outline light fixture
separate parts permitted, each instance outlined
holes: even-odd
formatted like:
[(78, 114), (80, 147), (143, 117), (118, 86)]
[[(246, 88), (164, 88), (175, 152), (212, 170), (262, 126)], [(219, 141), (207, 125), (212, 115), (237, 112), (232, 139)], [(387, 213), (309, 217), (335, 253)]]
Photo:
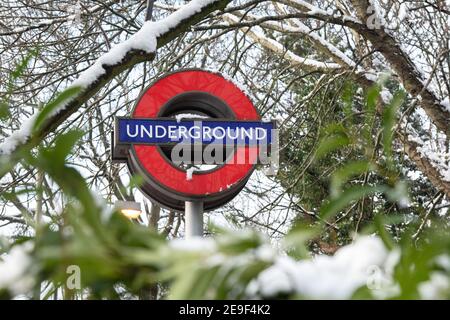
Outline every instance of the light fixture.
[(126, 217), (130, 219), (138, 219), (142, 212), (141, 209), (141, 205), (139, 202), (129, 201), (116, 201), (115, 204), (115, 209), (119, 211)]

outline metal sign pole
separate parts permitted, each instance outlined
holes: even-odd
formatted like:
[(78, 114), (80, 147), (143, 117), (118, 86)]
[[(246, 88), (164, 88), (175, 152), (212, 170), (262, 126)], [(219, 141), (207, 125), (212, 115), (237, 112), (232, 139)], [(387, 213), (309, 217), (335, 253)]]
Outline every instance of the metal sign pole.
[(203, 237), (203, 201), (185, 201), (185, 238), (188, 239), (195, 237)]

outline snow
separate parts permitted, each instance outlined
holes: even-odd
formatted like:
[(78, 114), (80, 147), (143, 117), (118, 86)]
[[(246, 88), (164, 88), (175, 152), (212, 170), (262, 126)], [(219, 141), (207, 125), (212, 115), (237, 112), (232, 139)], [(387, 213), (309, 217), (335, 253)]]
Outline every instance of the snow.
[(413, 171), (409, 171), (407, 172), (407, 176), (411, 181), (415, 181), (418, 180), (423, 177), (423, 175), (421, 171), (415, 170)]
[[(268, 239), (264, 235), (256, 234), (247, 228), (242, 230), (234, 230), (232, 234), (222, 237), (217, 240), (210, 238), (195, 237), (188, 239), (174, 239), (169, 242), (169, 246), (174, 250), (179, 251), (197, 254), (203, 256), (202, 265), (209, 267), (219, 267), (223, 270), (228, 270), (235, 268), (243, 267), (257, 260), (272, 263), (277, 255), (276, 251), (271, 245), (267, 243)], [(254, 239), (256, 235), (260, 242), (266, 242), (256, 248), (247, 250), (238, 255), (228, 254), (219, 250), (225, 248), (236, 245), (235, 244), (242, 239), (244, 241), (250, 238)]]
[(409, 198), (407, 186), (404, 182), (400, 182), (396, 184), (394, 189), (390, 192), (389, 197), (396, 200), (396, 201), (400, 208), (406, 208), (410, 206), (411, 202)]
[(307, 14), (311, 15), (332, 16), (336, 18), (342, 18), (343, 21), (351, 21), (355, 23), (359, 23), (361, 22), (357, 19), (353, 17), (346, 15), (338, 15), (336, 14), (333, 16), (333, 12), (331, 9), (325, 10), (315, 6), (312, 4), (302, 0), (290, 0), (290, 2), (295, 3), (300, 6), (308, 10)]
[(157, 47), (157, 38), (171, 29), (175, 27), (182, 21), (200, 11), (206, 6), (219, 0), (193, 0), (179, 8), (179, 9), (168, 16), (156, 22), (150, 21), (146, 21), (140, 30), (125, 41), (112, 47), (111, 50), (99, 58), (92, 66), (82, 73), (79, 77), (73, 84), (75, 86), (87, 87), (93, 83), (106, 72), (105, 67), (114, 65), (118, 63), (130, 52), (135, 50), (138, 51), (142, 50), (148, 54), (155, 52)]
[[(374, 70), (365, 71), (361, 66), (357, 66), (355, 62), (351, 60), (348, 56), (331, 43), (298, 20), (292, 20), (296, 27), (285, 24), (280, 24), (276, 22), (265, 22), (266, 25), (272, 25), (275, 27), (280, 27), (288, 32), (297, 33), (301, 33), (312, 39), (314, 41), (319, 43), (327, 50), (343, 65), (352, 69), (356, 68), (356, 72), (364, 75), (368, 79), (374, 82), (376, 82), (378, 78), (376, 75)], [(339, 68), (340, 64), (317, 62), (314, 67), (323, 68)], [(285, 56), (290, 59), (296, 61), (304, 59), (293, 54), (284, 49), (282, 49), (286, 52)], [(260, 19), (259, 17), (247, 14), (248, 17), (254, 20)], [(278, 44), (277, 51), (281, 51), (281, 44)], [(308, 65), (309, 61), (306, 62)]]
[(8, 155), (17, 148), (17, 146), (26, 142), (31, 133), (37, 114), (34, 114), (23, 123), (20, 129), (14, 132), (8, 137), (4, 139), (0, 146), (0, 155)]
[(294, 65), (302, 65), (306, 67), (321, 69), (337, 69), (341, 68), (339, 64), (333, 63), (329, 63), (323, 62), (308, 58), (298, 56), (292, 52), (287, 50), (283, 45), (276, 41), (272, 39), (265, 37), (262, 32), (256, 32), (262, 30), (257, 27), (252, 29), (260, 40), (269, 44), (269, 46), (274, 48), (276, 52), (286, 57), (291, 61), (292, 61)]
[(349, 299), (357, 289), (370, 283), (374, 274), (370, 274), (370, 270), (377, 270), (382, 274), (375, 280), (379, 281), (380, 287), (375, 289), (384, 290), (390, 286), (391, 282), (390, 278), (393, 268), (398, 259), (398, 254), (394, 252), (389, 252), (380, 238), (367, 236), (357, 239), (354, 243), (339, 249), (333, 257), (318, 255), (311, 260), (296, 261), (286, 256), (278, 257), (274, 265), (263, 271), (247, 288), (249, 295), (255, 297), (275, 297), (279, 294), (286, 293), (292, 293), (315, 299)]
[(315, 60), (308, 58), (300, 57), (290, 51), (286, 51), (286, 50), (282, 45), (275, 41), (269, 38), (266, 38), (266, 41), (270, 42), (273, 46), (277, 48), (277, 51), (281, 52), (285, 51), (284, 54), (289, 60), (293, 61), (295, 65), (303, 65), (306, 67), (308, 67), (320, 69), (337, 69), (341, 68), (341, 66), (335, 63), (328, 63)]
[(311, 30), (311, 29), (304, 24), (299, 21), (295, 21), (296, 26), (295, 28), (287, 26), (283, 26), (290, 31), (296, 32), (300, 32), (306, 35), (315, 41), (319, 42), (323, 46), (327, 48), (332, 54), (349, 66), (354, 67), (355, 63), (349, 58), (343, 52), (319, 35)]
[(367, 80), (374, 82), (376, 82), (378, 79), (377, 75), (374, 73), (365, 73), (365, 76)]
[(309, 10), (308, 14), (313, 15), (330, 15), (331, 13), (332, 12), (328, 12), (317, 7), (312, 4), (302, 0), (291, 0), (292, 2), (297, 4)]
[(399, 20), (402, 21), (408, 18), (409, 12), (409, 10), (406, 4), (405, 3), (401, 3), (398, 15)]
[[(21, 26), (13, 29), (10, 33), (21, 33), (30, 30), (42, 27), (49, 26), (53, 24), (63, 23), (69, 21), (80, 22), (81, 17), (83, 13), (81, 9), (82, 9), (78, 1), (77, 4), (69, 6), (66, 10), (69, 16), (61, 18), (45, 19), (41, 20), (35, 24), (31, 25)], [(85, 14), (92, 14), (104, 7), (101, 5), (97, 5), (91, 7), (87, 10)]]
[(260, 260), (267, 262), (269, 262), (273, 261), (276, 256), (276, 252), (272, 246), (268, 244), (264, 244), (256, 249), (255, 252), (256, 257)]
[(369, 28), (370, 29), (379, 29), (383, 28), (386, 24), (386, 22), (384, 18), (384, 10), (381, 8), (376, 0), (369, 0), (369, 4), (367, 12), (368, 15), (367, 19), (366, 24)]
[(445, 274), (441, 272), (435, 272), (431, 274), (429, 281), (424, 282), (419, 284), (418, 289), (420, 295), (422, 299), (432, 300), (441, 299), (445, 299), (447, 295), (450, 290), (450, 281), (449, 277)]
[(66, 9), (67, 11), (70, 15), (68, 20), (71, 21), (78, 23), (81, 21), (81, 5), (79, 0), (73, 5), (71, 5)]
[(11, 31), (13, 33), (21, 33), (31, 29), (37, 28), (50, 25), (59, 20), (54, 20), (44, 19), (46, 20), (42, 20), (35, 25), (31, 26), (24, 26), (16, 28)]
[(2, 257), (3, 261), (0, 260), (0, 288), (5, 288), (11, 291), (12, 295), (17, 295), (26, 293), (30, 291), (34, 282), (33, 277), (30, 275), (29, 270), (31, 266), (31, 259), (29, 255), (31, 248), (27, 242), (26, 244), (14, 246), (6, 256)]
[(441, 141), (443, 145), (447, 141), (445, 136), (438, 136), (432, 139), (423, 140), (410, 126), (404, 126), (409, 133), (407, 137), (408, 140), (417, 144), (417, 150), (419, 154), (425, 158), (430, 162), (432, 166), (438, 170), (441, 176), (444, 181), (450, 181), (450, 166), (448, 165), (448, 161), (450, 158), (450, 153), (445, 151), (439, 151), (437, 148), (437, 146)]
[(219, 70), (216, 70), (211, 72), (217, 73), (221, 75), (228, 81), (237, 86), (247, 97), (251, 97), (253, 96), (252, 91), (250, 91), (248, 87), (243, 83), (225, 73), (220, 72)]
[(436, 260), (437, 265), (438, 265), (447, 271), (450, 271), (450, 256), (448, 255), (441, 255), (437, 257)]
[(441, 105), (449, 112), (450, 112), (450, 100), (447, 96), (447, 98), (441, 101)]
[(391, 93), (390, 93), (388, 89), (384, 88), (383, 88), (380, 93), (381, 98), (382, 100), (385, 104), (389, 104), (392, 101), (393, 97)]
[(187, 113), (181, 113), (183, 114), (179, 114), (175, 115), (176, 121), (179, 122), (183, 119), (204, 119), (209, 118), (206, 116), (197, 114)]
[[(256, 42), (260, 43), (263, 46), (290, 60), (293, 65), (300, 65), (306, 68), (319, 69), (323, 69), (327, 70), (332, 69), (337, 69), (341, 68), (340, 64), (323, 62), (308, 58), (299, 56), (292, 52), (288, 50), (281, 44), (275, 40), (270, 38), (266, 37), (262, 28), (258, 26), (255, 26), (250, 29), (246, 29), (246, 34)], [(241, 21), (237, 17), (231, 14), (225, 14), (224, 18), (230, 22), (234, 23), (238, 23)]]
[(192, 252), (199, 251), (203, 252), (207, 251), (211, 252), (217, 249), (216, 245), (213, 239), (207, 238), (198, 237), (194, 237), (189, 239), (175, 239), (170, 241), (169, 244), (171, 248), (176, 250), (188, 252)]
[[(101, 56), (93, 65), (80, 74), (77, 80), (74, 81), (70, 87), (77, 87), (86, 88), (96, 82), (100, 77), (106, 73), (105, 67), (112, 66), (118, 63), (131, 51), (143, 51), (149, 54), (155, 52), (157, 47), (157, 38), (177, 26), (180, 22), (201, 11), (204, 7), (219, 0), (192, 0), (168, 16), (156, 22), (150, 21), (145, 22), (140, 30), (127, 40), (112, 47), (110, 51)], [(16, 149), (18, 145), (25, 143), (28, 139), (31, 133), (35, 118), (33, 117), (26, 121), (21, 128), (3, 141), (0, 145), (0, 155), (8, 155)], [(59, 107), (52, 111), (52, 116), (65, 109), (70, 101), (67, 101)]]
[(186, 180), (188, 181), (192, 180), (193, 176), (193, 174), (196, 170), (196, 168), (195, 167), (191, 167), (187, 169), (186, 172)]
[(318, 8), (314, 8), (309, 11), (308, 12), (309, 15), (321, 15), (325, 14), (326, 16), (327, 12)]
[(321, 10), (319, 9), (312, 4), (302, 0), (290, 0), (294, 3), (296, 3), (304, 7), (310, 11)]
[(280, 294), (288, 294), (295, 290), (294, 285), (288, 273), (283, 270), (278, 266), (272, 266), (260, 274), (258, 278), (258, 282), (253, 282), (249, 284), (248, 291), (252, 296), (254, 292), (259, 292), (264, 297), (274, 297)]

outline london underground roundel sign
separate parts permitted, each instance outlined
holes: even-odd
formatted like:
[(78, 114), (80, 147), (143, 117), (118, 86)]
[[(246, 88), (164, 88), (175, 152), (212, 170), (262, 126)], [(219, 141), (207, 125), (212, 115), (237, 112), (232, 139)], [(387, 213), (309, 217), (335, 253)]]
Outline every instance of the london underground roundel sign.
[(182, 70), (164, 76), (153, 83), (142, 93), (135, 106), (130, 117), (116, 117), (113, 144), (113, 160), (127, 163), (131, 173), (140, 175), (145, 178), (141, 189), (148, 197), (164, 207), (183, 212), (185, 201), (202, 201), (204, 210), (211, 210), (224, 204), (237, 195), (245, 185), (261, 157), (262, 152), (268, 150), (274, 138), (274, 123), (261, 121), (258, 113), (252, 102), (240, 88), (217, 73), (200, 70)]

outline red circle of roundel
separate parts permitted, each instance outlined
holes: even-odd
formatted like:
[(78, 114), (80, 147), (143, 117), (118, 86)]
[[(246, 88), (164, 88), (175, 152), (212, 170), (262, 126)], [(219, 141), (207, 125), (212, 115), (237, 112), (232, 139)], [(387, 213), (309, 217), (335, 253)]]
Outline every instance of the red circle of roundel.
[[(218, 169), (208, 173), (193, 173), (191, 181), (186, 178), (186, 172), (175, 167), (164, 158), (158, 150), (158, 146), (140, 145), (134, 145), (133, 148), (136, 159), (149, 176), (168, 189), (177, 193), (199, 197), (220, 192), (248, 177), (249, 172), (253, 169), (257, 152), (248, 147), (238, 147), (232, 158)], [(156, 118), (160, 109), (172, 98), (179, 94), (191, 91), (199, 91), (211, 94), (223, 100), (234, 112), (237, 120), (259, 120), (260, 118), (254, 106), (247, 96), (234, 84), (217, 74), (199, 70), (189, 70), (172, 73), (160, 79), (146, 90), (138, 102), (132, 114), (133, 118)], [(243, 159), (247, 159), (244, 164), (237, 163), (237, 159)]]

